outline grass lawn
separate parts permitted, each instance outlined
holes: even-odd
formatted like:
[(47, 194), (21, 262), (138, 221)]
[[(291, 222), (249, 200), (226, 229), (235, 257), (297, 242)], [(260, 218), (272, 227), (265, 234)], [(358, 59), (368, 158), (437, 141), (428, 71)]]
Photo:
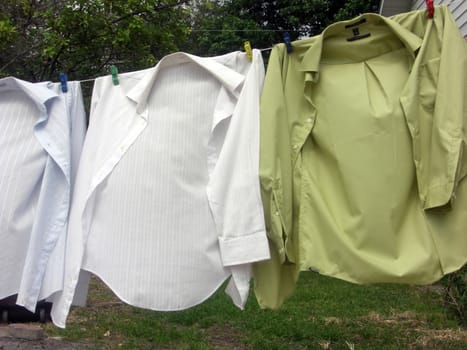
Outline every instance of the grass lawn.
[(50, 336), (62, 337), (66, 340), (82, 342), (88, 349), (457, 349), (467, 349), (467, 329), (460, 327), (453, 316), (448, 314), (443, 306), (443, 301), (436, 287), (418, 287), (402, 285), (383, 285), (361, 286), (303, 271), (295, 295), (288, 300), (280, 310), (261, 310), (258, 306), (252, 291), (245, 311), (237, 309), (222, 289), (206, 302), (189, 310), (178, 312), (156, 312), (140, 309), (123, 304), (96, 278), (92, 279), (87, 308), (72, 308), (65, 331), (59, 329), (48, 323), (45, 332)]

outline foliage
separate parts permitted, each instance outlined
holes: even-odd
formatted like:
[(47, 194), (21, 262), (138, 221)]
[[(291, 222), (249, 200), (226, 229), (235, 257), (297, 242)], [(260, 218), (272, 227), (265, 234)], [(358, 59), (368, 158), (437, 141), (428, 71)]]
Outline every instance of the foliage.
[(335, 21), (352, 17), (362, 12), (375, 11), (378, 1), (346, 0), (333, 1), (325, 0), (254, 1), (249, 0), (100, 0), (14, 0), (0, 2), (0, 76), (12, 75), (31, 81), (54, 80), (61, 70), (69, 74), (70, 79), (84, 79), (107, 73), (109, 65), (117, 64), (120, 71), (136, 70), (153, 66), (162, 56), (181, 49), (199, 55), (215, 55), (241, 49), (245, 40), (249, 40), (253, 47), (265, 48), (282, 41), (283, 32), (288, 31), (292, 39), (317, 34), (326, 26)]
[(221, 1), (207, 1), (195, 1), (193, 5), (192, 20), (192, 27), (190, 39), (185, 48), (188, 51), (204, 56), (220, 54), (242, 49), (244, 41), (249, 40), (253, 43), (260, 41), (268, 41), (270, 33), (264, 32), (262, 27), (256, 22), (254, 18), (249, 18), (231, 7), (232, 3)]
[(9, 43), (13, 42), (16, 33), (16, 29), (8, 18), (1, 18), (0, 16), (0, 49), (5, 49), (7, 45), (7, 43)]
[(1, 1), (0, 8), (0, 36), (1, 42), (0, 75), (12, 75), (32, 81), (50, 80), (57, 77), (59, 71), (65, 71), (73, 78), (81, 79), (106, 72), (109, 64), (118, 63), (120, 70), (138, 69), (154, 64), (158, 58), (178, 49), (178, 43), (184, 41), (188, 31), (189, 11), (185, 5), (189, 1), (175, 0), (76, 0), (71, 1), (49, 0), (36, 1), (32, 0)]
[(340, 6), (333, 8), (335, 9), (335, 13), (333, 17), (333, 21), (337, 21), (346, 20), (350, 19), (360, 14), (368, 12), (377, 12), (380, 1), (355, 0), (349, 0), (345, 1), (340, 1)]
[(467, 266), (465, 266), (460, 270), (450, 274), (444, 277), (441, 282), (443, 286), (443, 292), (444, 300), (447, 311), (453, 314), (457, 318), (459, 322), (463, 327), (467, 327), (466, 313), (467, 311)]
[(195, 1), (197, 10), (193, 15), (193, 31), (191, 36), (192, 50), (199, 54), (220, 54), (241, 48), (244, 41), (249, 40), (255, 48), (265, 48), (282, 41), (283, 33), (288, 31), (292, 40), (303, 37), (315, 35), (321, 32), (325, 27), (338, 20), (350, 19), (363, 12), (376, 12), (379, 1), (345, 0), (334, 1), (326, 0), (287, 0), (263, 1), (259, 2), (251, 0), (201, 1)]

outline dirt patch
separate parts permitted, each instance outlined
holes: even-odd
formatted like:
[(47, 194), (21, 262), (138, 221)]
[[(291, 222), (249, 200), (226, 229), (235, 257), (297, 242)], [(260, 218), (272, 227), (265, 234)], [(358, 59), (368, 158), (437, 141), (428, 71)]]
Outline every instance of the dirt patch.
[(375, 323), (390, 324), (397, 326), (403, 325), (405, 328), (405, 332), (415, 333), (417, 335), (415, 341), (412, 346), (425, 349), (438, 348), (444, 343), (449, 342), (454, 342), (467, 344), (467, 329), (432, 329), (428, 327), (426, 322), (417, 318), (417, 314), (408, 310), (407, 312), (395, 313), (389, 316), (384, 316), (374, 312), (370, 313), (362, 319)]
[(205, 330), (207, 336), (209, 340), (209, 345), (213, 348), (226, 348), (234, 350), (244, 350), (246, 347), (242, 340), (242, 333), (237, 329), (232, 327), (226, 326), (221, 327), (217, 326), (212, 326)]
[(389, 316), (384, 316), (375, 312), (371, 312), (366, 316), (359, 318), (368, 321), (375, 323), (388, 324), (409, 325), (413, 327), (416, 326), (420, 326), (425, 323), (421, 320), (417, 319), (417, 315), (415, 312), (408, 311), (399, 313), (394, 313)]
[(339, 325), (343, 323), (343, 320), (339, 318), (335, 317), (325, 317), (324, 319), (325, 325), (334, 324), (335, 324)]
[(421, 329), (415, 329), (416, 332), (422, 334), (417, 338), (416, 345), (421, 346), (426, 349), (430, 344), (451, 341), (461, 342), (467, 344), (467, 331), (460, 329), (456, 330), (446, 329), (437, 330), (429, 329), (431, 330)]
[(81, 350), (86, 348), (84, 344), (74, 343), (65, 342), (61, 340), (50, 338), (39, 340), (26, 340), (14, 338), (5, 337), (0, 339), (0, 350)]

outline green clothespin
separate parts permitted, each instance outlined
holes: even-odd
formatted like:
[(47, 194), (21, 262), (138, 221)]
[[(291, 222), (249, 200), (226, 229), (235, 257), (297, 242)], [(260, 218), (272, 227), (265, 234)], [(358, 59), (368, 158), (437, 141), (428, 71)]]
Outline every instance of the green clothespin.
[(112, 77), (113, 84), (116, 86), (119, 85), (118, 73), (118, 69), (117, 68), (115, 65), (111, 65), (110, 68), (110, 70)]

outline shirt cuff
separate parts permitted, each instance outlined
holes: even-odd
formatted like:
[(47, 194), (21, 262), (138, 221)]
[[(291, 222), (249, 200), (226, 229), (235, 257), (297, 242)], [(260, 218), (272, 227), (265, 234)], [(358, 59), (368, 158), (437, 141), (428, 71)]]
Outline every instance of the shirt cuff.
[(455, 198), (454, 189), (454, 183), (447, 183), (447, 184), (434, 187), (430, 188), (426, 196), (423, 206), (425, 210), (429, 209), (433, 209), (433, 208), (446, 206), (450, 207), (453, 203)]
[(250, 235), (230, 238), (219, 237), (219, 242), (222, 261), (224, 266), (228, 266), (244, 264), (268, 259), (270, 258), (270, 254), (266, 232), (262, 231)]

